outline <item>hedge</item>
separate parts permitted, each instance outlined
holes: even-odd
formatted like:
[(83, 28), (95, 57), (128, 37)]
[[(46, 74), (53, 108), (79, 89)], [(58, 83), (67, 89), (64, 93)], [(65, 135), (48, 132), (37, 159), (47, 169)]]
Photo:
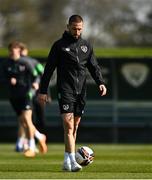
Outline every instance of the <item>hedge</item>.
[[(98, 57), (152, 57), (152, 48), (148, 47), (150, 48), (142, 47), (144, 48), (95, 48), (95, 55)], [(33, 57), (38, 57), (42, 58), (47, 57), (48, 53), (49, 53), (49, 49), (32, 49), (34, 50), (30, 50), (29, 55)], [(0, 57), (7, 57), (8, 54), (7, 49), (3, 48), (0, 48)]]

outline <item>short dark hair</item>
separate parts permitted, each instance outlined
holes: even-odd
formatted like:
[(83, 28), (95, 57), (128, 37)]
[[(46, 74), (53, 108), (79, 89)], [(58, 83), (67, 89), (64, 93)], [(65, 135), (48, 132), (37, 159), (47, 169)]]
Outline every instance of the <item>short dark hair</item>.
[(12, 41), (10, 44), (9, 42), (8, 49), (16, 48), (20, 48), (20, 42), (16, 41)]
[(79, 15), (75, 14), (76, 15), (72, 15), (69, 19), (68, 23), (71, 24), (73, 23), (71, 22), (79, 22), (77, 23), (82, 22), (83, 22), (83, 18)]

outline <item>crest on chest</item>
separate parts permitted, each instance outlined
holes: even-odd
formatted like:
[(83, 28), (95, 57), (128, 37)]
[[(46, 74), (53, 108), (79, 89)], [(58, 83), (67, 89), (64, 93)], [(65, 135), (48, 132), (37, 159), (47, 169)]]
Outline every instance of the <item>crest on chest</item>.
[(83, 45), (80, 47), (81, 49), (84, 53), (87, 53), (88, 50), (87, 46)]

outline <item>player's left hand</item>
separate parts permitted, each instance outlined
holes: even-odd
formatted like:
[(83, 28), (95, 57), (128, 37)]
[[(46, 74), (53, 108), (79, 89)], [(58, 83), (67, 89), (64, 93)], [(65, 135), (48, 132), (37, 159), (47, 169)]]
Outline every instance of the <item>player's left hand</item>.
[(102, 96), (106, 95), (107, 91), (106, 86), (105, 88), (105, 84), (104, 86), (103, 84), (99, 86), (99, 88), (101, 96)]

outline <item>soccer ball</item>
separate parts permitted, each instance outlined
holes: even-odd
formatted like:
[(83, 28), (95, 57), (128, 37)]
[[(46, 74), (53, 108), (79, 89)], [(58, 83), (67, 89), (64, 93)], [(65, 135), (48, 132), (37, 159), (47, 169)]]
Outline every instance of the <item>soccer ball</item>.
[(83, 166), (86, 166), (92, 163), (94, 158), (94, 153), (92, 149), (86, 146), (83, 146), (79, 148), (78, 149), (75, 156), (77, 163)]

